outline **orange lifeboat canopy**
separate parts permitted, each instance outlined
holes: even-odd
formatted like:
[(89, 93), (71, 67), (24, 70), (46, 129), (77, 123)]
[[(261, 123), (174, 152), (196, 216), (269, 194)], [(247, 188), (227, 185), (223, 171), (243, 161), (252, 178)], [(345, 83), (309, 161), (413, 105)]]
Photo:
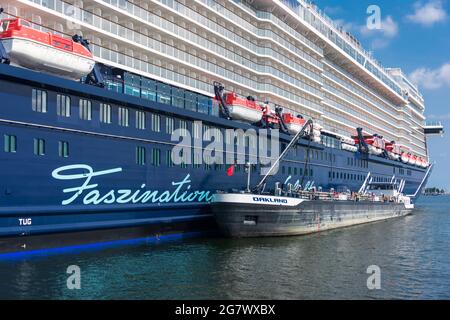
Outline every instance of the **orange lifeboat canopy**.
[(33, 70), (47, 72), (71, 79), (78, 80), (91, 72), (95, 64), (92, 53), (82, 45), (70, 39), (48, 32), (33, 29), (28, 21), (21, 19), (15, 18), (0, 20), (0, 39), (11, 60), (11, 64)]
[(229, 110), (230, 115), (232, 119), (246, 121), (246, 122), (255, 123), (261, 120), (263, 113), (263, 109), (256, 103), (254, 99), (250, 97), (244, 98), (240, 97), (234, 92), (224, 93), (224, 100)]
[(282, 114), (283, 120), (286, 124), (297, 124), (303, 126), (306, 122), (306, 120), (302, 118), (293, 116), (291, 113), (284, 113)]

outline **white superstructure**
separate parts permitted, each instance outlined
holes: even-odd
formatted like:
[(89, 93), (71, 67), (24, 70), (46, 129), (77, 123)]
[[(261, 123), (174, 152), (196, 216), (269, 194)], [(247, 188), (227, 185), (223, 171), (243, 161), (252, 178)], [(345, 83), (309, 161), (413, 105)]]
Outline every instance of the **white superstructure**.
[(354, 37), (337, 26), (313, 5), (301, 0), (256, 0), (252, 1), (202, 0), (7, 0), (3, 5), (8, 13), (30, 19), (36, 26), (69, 35), (77, 33), (90, 40), (96, 61), (114, 66), (205, 95), (212, 97), (214, 93), (212, 85), (214, 80), (223, 83), (227, 89), (246, 96), (250, 95), (261, 101), (269, 101), (320, 122), (324, 129), (347, 137), (355, 134), (355, 128), (361, 127), (369, 134), (376, 133), (407, 147), (414, 154), (427, 159), (424, 129), (424, 101), (418, 90), (407, 79), (399, 69), (385, 69), (365, 51)]

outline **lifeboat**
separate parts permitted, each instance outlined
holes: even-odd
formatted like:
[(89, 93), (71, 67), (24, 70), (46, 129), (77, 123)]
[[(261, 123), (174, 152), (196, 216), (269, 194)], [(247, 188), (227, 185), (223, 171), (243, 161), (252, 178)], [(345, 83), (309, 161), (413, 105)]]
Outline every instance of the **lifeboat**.
[(408, 153), (404, 152), (401, 155), (401, 161), (404, 163), (409, 163), (410, 155)]
[(401, 153), (400, 146), (396, 145), (394, 141), (389, 142), (385, 141), (385, 149), (387, 153), (389, 158), (393, 160), (399, 160), (401, 155)]
[(409, 157), (408, 148), (404, 146), (399, 146), (400, 148), (400, 160), (404, 163), (409, 163)]
[(65, 78), (77, 80), (89, 74), (94, 67), (95, 63), (92, 53), (81, 44), (54, 34), (33, 29), (28, 21), (16, 18), (14, 19), (6, 19), (0, 20), (0, 40), (10, 58), (10, 64), (38, 71), (51, 73)]
[(350, 145), (355, 145), (355, 143), (354, 139), (350, 138), (351, 137), (341, 136), (340, 138), (342, 143), (344, 143)]
[(416, 164), (415, 164), (416, 166), (424, 168), (424, 161), (425, 161), (422, 157), (418, 156), (417, 156), (416, 160)]
[(351, 145), (346, 143), (342, 143), (341, 145), (343, 150), (351, 151), (352, 152), (356, 152), (358, 151), (358, 147), (354, 145)]
[(340, 136), (341, 144), (342, 149), (345, 150), (353, 152), (357, 152), (358, 151), (358, 147), (355, 144), (355, 142), (353, 138), (344, 136)]
[(294, 116), (290, 113), (284, 113), (282, 114), (283, 122), (284, 122), (289, 133), (293, 135), (297, 134), (303, 127), (306, 122), (306, 120), (298, 116), (296, 117)]
[(321, 141), (321, 134), (323, 127), (318, 123), (314, 122), (313, 125), (313, 129), (312, 133), (311, 140), (317, 143), (320, 143)]
[(410, 155), (410, 157), (409, 164), (414, 165), (416, 165), (418, 161), (417, 161), (418, 159), (416, 155)]
[(240, 120), (252, 123), (258, 122), (262, 119), (263, 113), (262, 107), (258, 105), (252, 97), (242, 98), (238, 96), (234, 93), (224, 93), (224, 99), (229, 111), (231, 118), (235, 120)]
[[(365, 143), (368, 145), (369, 153), (376, 155), (380, 155), (382, 154), (385, 147), (384, 140), (379, 136), (375, 134), (373, 135), (365, 135), (364, 138)], [(357, 136), (353, 136), (354, 142), (355, 144), (359, 144), (359, 137)]]

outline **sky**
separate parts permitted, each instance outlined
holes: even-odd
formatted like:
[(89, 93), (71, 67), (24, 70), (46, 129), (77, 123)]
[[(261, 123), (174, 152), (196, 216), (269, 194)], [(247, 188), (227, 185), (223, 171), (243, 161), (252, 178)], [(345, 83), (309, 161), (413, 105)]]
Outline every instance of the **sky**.
[[(316, 5), (331, 18), (353, 34), (362, 44), (365, 49), (373, 52), (373, 56), (385, 67), (400, 67), (403, 71), (418, 87), (424, 97), (426, 107), (425, 114), (428, 121), (441, 121), (449, 133), (442, 136), (428, 136), (428, 145), (431, 162), (436, 163), (427, 186), (443, 188), (450, 192), (450, 0), (345, 0), (315, 0)], [(380, 20), (379, 29), (367, 29), (367, 20), (374, 11), (367, 13), (368, 7), (375, 4), (380, 10)]]

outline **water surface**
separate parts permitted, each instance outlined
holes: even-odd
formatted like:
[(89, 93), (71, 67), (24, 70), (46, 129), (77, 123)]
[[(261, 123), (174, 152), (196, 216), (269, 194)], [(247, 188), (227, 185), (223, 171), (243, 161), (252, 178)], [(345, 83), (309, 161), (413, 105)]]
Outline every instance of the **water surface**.
[[(87, 251), (0, 261), (0, 298), (39, 299), (331, 299), (450, 299), (450, 196), (422, 197), (413, 215), (392, 220), (304, 236), (294, 237), (251, 239), (228, 239), (214, 238), (183, 240), (166, 243), (126, 246), (102, 250)], [(81, 290), (68, 290), (66, 283), (68, 276), (66, 272), (68, 265), (78, 265), (81, 271)], [(381, 271), (381, 290), (371, 290), (367, 288), (367, 268), (371, 265), (378, 265)]]

